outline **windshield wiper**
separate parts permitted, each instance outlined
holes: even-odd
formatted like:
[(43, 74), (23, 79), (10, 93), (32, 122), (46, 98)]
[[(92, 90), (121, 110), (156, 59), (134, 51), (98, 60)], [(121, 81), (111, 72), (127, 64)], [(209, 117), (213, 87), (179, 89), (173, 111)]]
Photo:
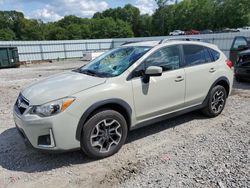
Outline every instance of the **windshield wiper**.
[(72, 71), (77, 72), (78, 72), (78, 73), (90, 75), (90, 76), (101, 77), (105, 78), (106, 77), (113, 77), (113, 75), (108, 73), (100, 72), (96, 72), (92, 70), (86, 69), (81, 70), (81, 68), (79, 68)]
[(98, 75), (96, 74), (98, 73), (92, 70), (86, 69), (82, 70), (79, 70), (79, 73), (87, 74), (88, 75), (97, 77)]

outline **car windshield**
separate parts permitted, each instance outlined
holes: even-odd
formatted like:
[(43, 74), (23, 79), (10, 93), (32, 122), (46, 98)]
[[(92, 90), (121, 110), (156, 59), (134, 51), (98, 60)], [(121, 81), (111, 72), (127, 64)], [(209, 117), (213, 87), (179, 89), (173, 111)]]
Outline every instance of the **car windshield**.
[(117, 76), (121, 74), (126, 70), (141, 57), (147, 52), (150, 50), (150, 47), (143, 47), (140, 46), (136, 47), (122, 47), (116, 48), (105, 53), (99, 57), (95, 59), (86, 65), (78, 69), (77, 71), (84, 74), (101, 77), (113, 77)]

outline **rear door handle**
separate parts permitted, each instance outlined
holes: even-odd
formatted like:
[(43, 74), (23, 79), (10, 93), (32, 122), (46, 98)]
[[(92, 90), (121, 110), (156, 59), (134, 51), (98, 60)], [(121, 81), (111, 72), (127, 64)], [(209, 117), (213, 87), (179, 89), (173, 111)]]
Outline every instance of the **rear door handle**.
[(177, 76), (179, 77), (176, 77), (175, 82), (180, 82), (184, 80), (185, 79), (181, 76)]
[(214, 68), (210, 68), (209, 72), (212, 73), (216, 71), (216, 69)]

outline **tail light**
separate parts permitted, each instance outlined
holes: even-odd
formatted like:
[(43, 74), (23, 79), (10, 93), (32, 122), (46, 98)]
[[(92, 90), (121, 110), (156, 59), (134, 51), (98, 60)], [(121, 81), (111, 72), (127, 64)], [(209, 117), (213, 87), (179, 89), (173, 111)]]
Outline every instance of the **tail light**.
[(226, 63), (229, 68), (232, 69), (234, 65), (233, 65), (232, 61), (228, 60), (226, 60)]

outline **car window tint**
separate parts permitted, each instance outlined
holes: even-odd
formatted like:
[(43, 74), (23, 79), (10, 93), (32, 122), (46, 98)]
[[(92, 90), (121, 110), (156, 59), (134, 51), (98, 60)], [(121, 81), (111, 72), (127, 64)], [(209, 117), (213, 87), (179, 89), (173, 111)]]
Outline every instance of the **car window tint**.
[(146, 67), (153, 66), (157, 66), (162, 67), (163, 71), (166, 71), (178, 69), (180, 66), (180, 54), (179, 47), (177, 46), (169, 46), (171, 47), (166, 47), (159, 50), (149, 57), (145, 62)]
[(220, 57), (220, 53), (215, 50), (211, 49), (209, 49), (214, 61), (217, 61)]
[(248, 44), (246, 39), (242, 37), (239, 37), (235, 39), (233, 47), (234, 49), (238, 49), (240, 45), (241, 46), (244, 46)]
[(213, 60), (209, 52), (209, 49), (208, 48), (204, 48), (204, 51), (205, 59), (207, 63), (212, 62), (213, 62)]
[(184, 52), (184, 56), (185, 60), (187, 66), (190, 66), (202, 64), (206, 63), (205, 51), (203, 46), (195, 45), (184, 45), (183, 48)]

